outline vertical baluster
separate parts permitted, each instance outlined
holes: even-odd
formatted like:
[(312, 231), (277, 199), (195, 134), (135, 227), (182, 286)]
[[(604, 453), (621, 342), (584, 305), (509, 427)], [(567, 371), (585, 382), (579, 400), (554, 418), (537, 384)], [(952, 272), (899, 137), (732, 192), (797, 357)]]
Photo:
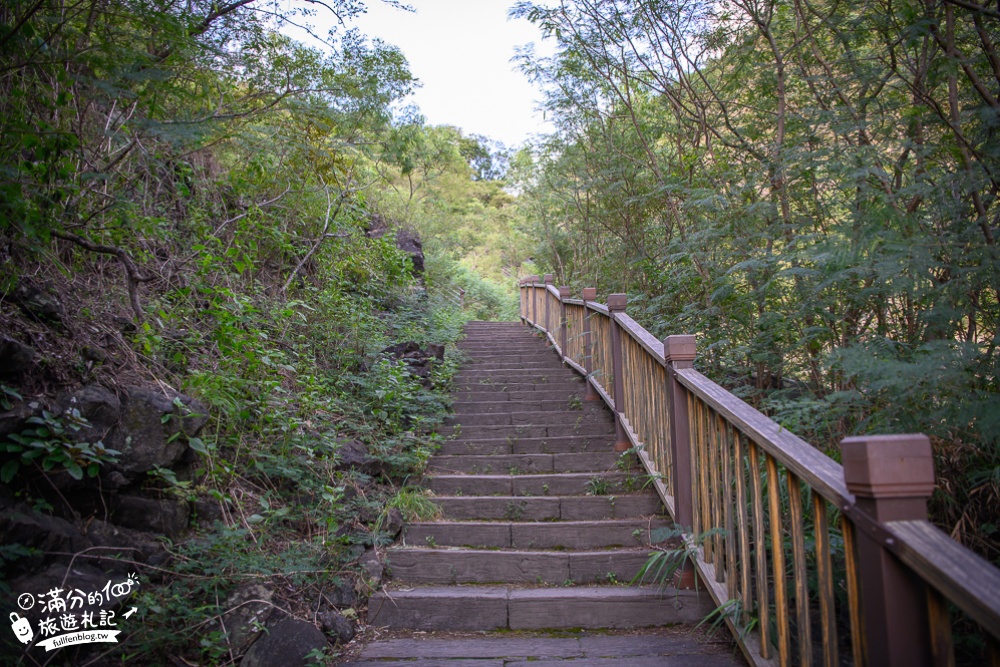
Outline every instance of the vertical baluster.
[(796, 620), (798, 636), (800, 664), (805, 665), (812, 663), (812, 649), (809, 608), (808, 571), (806, 562), (804, 517), (802, 503), (802, 490), (800, 480), (790, 471), (786, 470), (789, 498), (789, 522), (792, 541), (793, 571), (796, 605)]
[(756, 443), (750, 441), (749, 446), (749, 453), (752, 494), (755, 558), (755, 578), (758, 610), (761, 656), (767, 659), (771, 656), (770, 607), (770, 595), (769, 591), (763, 495), (760, 465), (760, 455)]
[(608, 297), (608, 308), (610, 316), (611, 356), (614, 391), (614, 404), (616, 431), (616, 439), (614, 450), (620, 452), (627, 451), (630, 447), (630, 443), (626, 435), (622, 419), (625, 413), (624, 378), (624, 362), (622, 356), (622, 343), (621, 329), (615, 317), (618, 312), (624, 314), (627, 303), (627, 298), (625, 294), (613, 294)]
[(732, 458), (733, 449), (731, 445), (732, 428), (719, 414), (718, 419), (718, 426), (720, 433), (720, 452), (723, 467), (721, 491), (723, 495), (723, 512), (725, 531), (723, 538), (725, 546), (725, 579), (728, 585), (728, 595), (730, 600), (738, 600), (738, 582), (735, 552), (737, 536), (734, 529), (735, 524), (733, 503), (734, 469)]
[(747, 505), (746, 486), (746, 471), (744, 461), (743, 435), (736, 431), (734, 441), (734, 459), (736, 490), (736, 504), (740, 553), (739, 562), (740, 579), (739, 581), (740, 593), (739, 597), (742, 609), (740, 624), (745, 628), (749, 622), (749, 614), (752, 608), (750, 572), (751, 574), (750, 533)]
[[(700, 486), (700, 471), (699, 448), (697, 439), (699, 434), (697, 409), (697, 400), (691, 392), (683, 392), (686, 398), (687, 408), (686, 412), (689, 420), (689, 430), (687, 454), (690, 462), (687, 480), (690, 486), (691, 512), (691, 524), (693, 537), (702, 533)], [(675, 492), (679, 497), (681, 493), (680, 487), (684, 484), (683, 471), (678, 470), (677, 478), (678, 482), (678, 488)], [(681, 448), (683, 443), (678, 441), (675, 446), (680, 456), (685, 455)], [(679, 518), (675, 518), (679, 523)]]
[(862, 615), (862, 608), (861, 593), (858, 575), (858, 566), (853, 524), (844, 514), (841, 521), (842, 533), (844, 544), (846, 577), (852, 646), (852, 654), (854, 667), (866, 667), (867, 646)]
[(822, 496), (811, 490), (813, 505), (818, 591), (820, 606), (821, 636), (823, 651), (824, 667), (837, 667), (839, 660), (837, 643), (838, 639), (835, 612), (835, 595), (832, 565), (832, 558), (826, 502)]
[(717, 415), (713, 409), (707, 408), (707, 433), (709, 457), (709, 492), (711, 500), (711, 526), (714, 530), (711, 539), (713, 546), (713, 563), (716, 568), (716, 582), (722, 582), (724, 562), (723, 547), (723, 537), (719, 530), (724, 528), (724, 524), (721, 499), (722, 495), (720, 449)]
[(583, 313), (583, 333), (584, 365), (587, 375), (584, 401), (598, 401), (600, 397), (591, 384), (597, 379), (593, 376), (595, 365), (591, 313), (587, 306), (587, 302), (596, 300), (596, 288), (583, 288), (582, 297), (584, 302)]
[(768, 492), (772, 548), (772, 571), (775, 590), (775, 608), (777, 623), (777, 637), (780, 666), (787, 667), (790, 663), (790, 642), (787, 593), (786, 586), (782, 528), (780, 482), (776, 461), (771, 455), (765, 454), (768, 479)]
[[(712, 515), (712, 502), (710, 494), (710, 473), (708, 445), (708, 434), (706, 429), (707, 421), (706, 417), (707, 407), (699, 397), (696, 404), (698, 408), (697, 429), (699, 486), (700, 484), (701, 524), (702, 535), (714, 527)], [(713, 544), (711, 539), (704, 539), (703, 544), (705, 561), (709, 563), (713, 562)]]

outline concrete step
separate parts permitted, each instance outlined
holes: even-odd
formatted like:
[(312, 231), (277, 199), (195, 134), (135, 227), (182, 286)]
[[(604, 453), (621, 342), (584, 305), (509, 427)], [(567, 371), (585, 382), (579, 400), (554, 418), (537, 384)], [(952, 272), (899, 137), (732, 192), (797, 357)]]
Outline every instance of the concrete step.
[(471, 363), (508, 361), (513, 363), (531, 361), (555, 361), (561, 364), (562, 362), (552, 349), (547, 350), (540, 346), (533, 345), (531, 349), (525, 347), (524, 350), (511, 350), (494, 348), (471, 351), (467, 349), (462, 350)]
[(370, 643), (350, 662), (342, 663), (341, 667), (621, 667), (679, 667), (685, 665), (696, 665), (700, 667), (730, 667), (745, 666), (743, 660), (733, 655), (733, 649), (721, 636), (711, 637), (708, 631), (686, 627), (633, 629), (615, 631), (558, 633), (559, 636), (539, 636), (533, 632), (504, 631), (468, 638), (419, 636), (382, 639)]
[(470, 631), (578, 628), (638, 628), (686, 623), (695, 625), (715, 607), (707, 593), (669, 588), (604, 586), (600, 587), (528, 588), (501, 586), (444, 586), (382, 591), (370, 596), (367, 623), (377, 626), (430, 631)]
[(650, 531), (673, 525), (669, 520), (661, 518), (643, 518), (594, 521), (538, 522), (421, 522), (408, 524), (405, 529), (404, 543), (411, 546), (432, 547), (459, 547), (497, 549), (597, 549), (613, 547), (633, 547), (650, 545)]
[(505, 370), (516, 374), (531, 371), (531, 374), (542, 374), (563, 372), (567, 368), (553, 357), (552, 359), (539, 359), (524, 361), (517, 360), (479, 361), (470, 362), (463, 365), (463, 372), (477, 373), (494, 372)]
[(574, 435), (589, 436), (609, 436), (614, 437), (615, 429), (613, 424), (605, 423), (582, 423), (578, 425), (574, 424), (544, 424), (538, 425), (528, 424), (506, 425), (468, 426), (457, 425), (453, 427), (443, 426), (440, 432), (444, 437), (453, 436), (465, 439), (482, 438), (491, 439), (512, 437), (513, 438), (536, 438), (557, 437)]
[(470, 384), (521, 384), (542, 385), (582, 382), (574, 371), (567, 368), (558, 368), (546, 373), (537, 373), (517, 368), (509, 369), (471, 370), (462, 370), (454, 376), (454, 382), (459, 385)]
[(577, 395), (569, 398), (530, 401), (530, 400), (456, 401), (452, 403), (452, 408), (456, 415), (496, 413), (510, 413), (563, 411), (588, 412), (603, 412), (607, 410), (604, 404), (591, 401), (583, 402)]
[(562, 410), (558, 410), (523, 412), (496, 412), (465, 414), (456, 414), (446, 418), (445, 425), (460, 425), (464, 427), (512, 425), (533, 425), (566, 424), (573, 425), (596, 424), (614, 424), (613, 414), (607, 410), (572, 410), (566, 404)]
[(464, 436), (442, 442), (438, 454), (443, 455), (489, 455), (543, 453), (563, 453), (612, 451), (615, 440), (614, 433), (600, 435), (580, 436), (576, 435), (547, 437), (520, 437), (516, 435), (500, 438), (481, 438), (471, 439)]
[(643, 548), (594, 551), (507, 551), (464, 549), (441, 549), (409, 547), (391, 547), (386, 558), (393, 580), (402, 583), (431, 584), (484, 584), (491, 583), (560, 584), (627, 583), (636, 578), (649, 557), (649, 550)]
[(538, 454), (506, 454), (481, 456), (477, 455), (460, 455), (456, 456), (436, 455), (428, 462), (427, 472), (437, 473), (506, 474), (515, 476), (554, 473), (567, 473), (590, 472), (591, 474), (615, 471), (621, 454), (613, 451), (596, 451), (594, 452)]
[(495, 495), (513, 496), (532, 495), (604, 495), (639, 491), (648, 477), (637, 470), (632, 474), (621, 472), (577, 472), (573, 473), (516, 475), (502, 474), (435, 474), (424, 478), (422, 485), (438, 495), (484, 496)]
[(587, 521), (661, 515), (664, 509), (657, 496), (651, 492), (631, 494), (600, 496), (546, 496), (542, 497), (522, 496), (441, 496), (434, 499), (446, 519), (459, 520), (548, 521)]
[(585, 387), (582, 382), (573, 381), (552, 389), (552, 385), (545, 386), (527, 385), (516, 386), (474, 384), (456, 388), (452, 395), (456, 401), (493, 402), (512, 400), (513, 401), (528, 401), (555, 400), (568, 401), (574, 396), (586, 403), (592, 403), (596, 405), (604, 405), (603, 401), (584, 401)]

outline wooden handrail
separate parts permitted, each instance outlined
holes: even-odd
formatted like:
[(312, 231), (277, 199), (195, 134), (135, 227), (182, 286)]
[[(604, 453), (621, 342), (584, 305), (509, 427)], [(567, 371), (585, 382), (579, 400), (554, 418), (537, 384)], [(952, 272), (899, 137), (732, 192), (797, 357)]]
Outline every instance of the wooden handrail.
[(841, 639), (850, 645), (853, 664), (900, 666), (955, 663), (948, 604), (952, 603), (981, 627), (992, 663), (1000, 666), (1000, 571), (926, 521), (926, 502), (934, 483), (929, 439), (920, 435), (849, 438), (842, 443), (846, 468), (692, 368), (695, 352), (694, 336), (672, 336), (660, 341), (625, 313), (625, 295), (615, 295), (609, 307), (593, 301), (597, 292), (589, 287), (581, 298), (569, 298), (567, 289), (554, 287), (551, 273), (542, 281), (536, 275), (520, 281), (521, 321), (542, 331), (562, 360), (587, 378), (587, 398), (601, 399), (616, 413), (617, 447), (632, 445), (673, 518), (685, 531), (684, 539), (700, 579), (717, 604), (746, 658), (754, 665), (841, 664)]

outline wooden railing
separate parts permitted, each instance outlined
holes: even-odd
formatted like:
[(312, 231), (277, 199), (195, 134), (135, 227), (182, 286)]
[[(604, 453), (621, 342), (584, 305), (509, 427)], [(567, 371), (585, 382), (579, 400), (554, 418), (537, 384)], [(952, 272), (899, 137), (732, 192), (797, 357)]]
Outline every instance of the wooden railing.
[[(596, 289), (584, 289), (582, 299), (569, 299), (569, 288), (554, 288), (551, 274), (526, 278), (520, 284), (522, 321), (542, 331), (565, 363), (587, 377), (587, 399), (603, 400), (616, 414), (618, 451), (634, 448), (676, 524), (685, 530), (685, 542), (699, 581), (707, 588), (747, 659), (754, 665), (853, 665), (914, 667), (955, 664), (951, 606), (978, 632), (973, 639), (983, 642), (983, 661), (1000, 666), (1000, 572), (928, 522), (926, 503), (935, 485), (930, 440), (924, 435), (862, 436), (842, 440), (842, 466), (695, 370), (695, 336), (674, 334), (660, 342), (626, 314), (626, 295), (611, 294), (606, 305), (596, 303)], [(677, 578), (678, 583), (694, 580), (690, 572)]]

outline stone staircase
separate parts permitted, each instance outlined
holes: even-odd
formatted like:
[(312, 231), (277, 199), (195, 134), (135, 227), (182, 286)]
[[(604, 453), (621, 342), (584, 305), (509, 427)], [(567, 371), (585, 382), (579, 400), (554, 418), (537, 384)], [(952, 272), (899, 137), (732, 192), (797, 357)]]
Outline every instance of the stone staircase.
[(648, 557), (650, 531), (671, 525), (655, 492), (643, 488), (647, 478), (631, 456), (613, 452), (615, 430), (612, 413), (600, 402), (584, 402), (584, 381), (563, 364), (542, 339), (520, 324), (470, 322), (460, 346), (471, 361), (457, 376), (451, 436), (431, 462), (425, 484), (433, 490), (443, 520), (408, 524), (402, 545), (389, 548), (387, 559), (393, 582), (369, 600), (368, 623), (400, 629), (466, 631), (644, 627), (697, 622), (712, 610), (708, 594), (628, 585)]

